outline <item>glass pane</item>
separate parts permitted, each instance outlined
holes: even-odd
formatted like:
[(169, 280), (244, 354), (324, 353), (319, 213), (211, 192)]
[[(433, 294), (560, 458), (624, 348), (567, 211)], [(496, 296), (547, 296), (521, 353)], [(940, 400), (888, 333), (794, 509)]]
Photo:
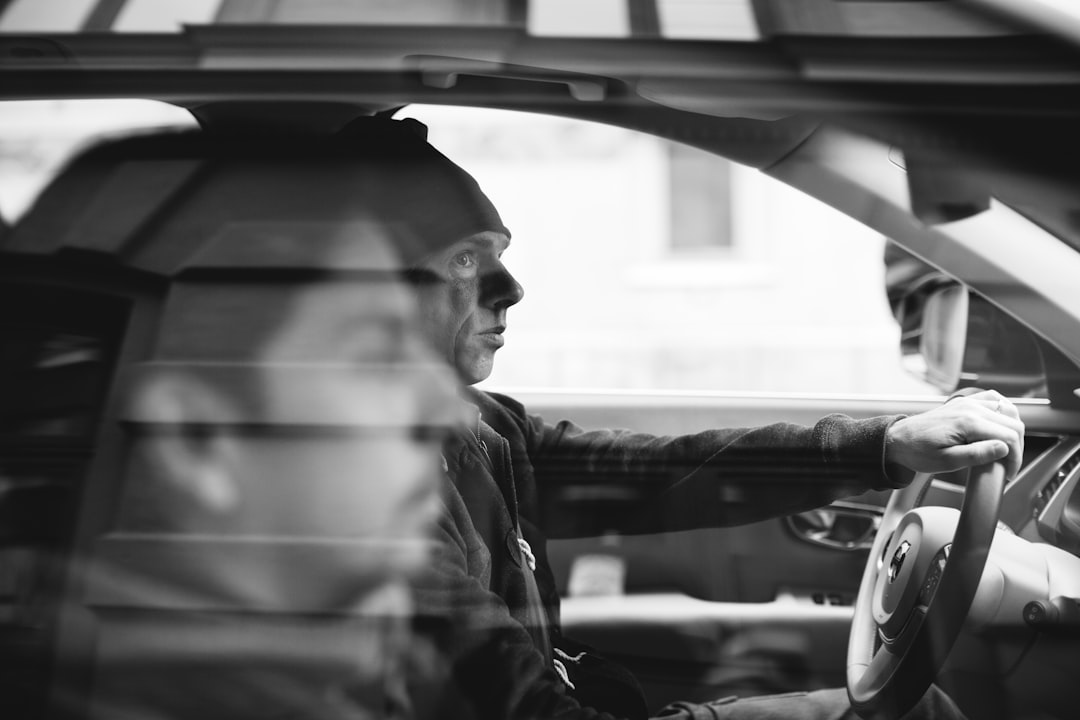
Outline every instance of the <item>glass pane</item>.
[[(906, 373), (900, 364), (899, 329), (887, 302), (883, 237), (852, 219), (755, 170), (659, 138), (602, 125), (522, 113), (412, 106), (397, 114), (426, 121), (432, 143), (475, 176), (514, 235), (504, 261), (525, 289), (524, 301), (510, 309), (506, 346), (500, 350), (488, 387), (925, 395), (937, 392)], [(692, 226), (700, 239), (690, 243), (677, 228)], [(715, 238), (724, 248), (683, 247), (702, 243)]]

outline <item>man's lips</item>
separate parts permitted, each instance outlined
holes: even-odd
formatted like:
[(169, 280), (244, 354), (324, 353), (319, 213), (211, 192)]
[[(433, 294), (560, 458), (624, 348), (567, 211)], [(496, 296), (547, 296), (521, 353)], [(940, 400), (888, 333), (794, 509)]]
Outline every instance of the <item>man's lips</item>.
[(503, 334), (506, 328), (507, 327), (499, 325), (489, 328), (477, 333), (478, 336), (487, 342), (501, 347), (504, 342)]

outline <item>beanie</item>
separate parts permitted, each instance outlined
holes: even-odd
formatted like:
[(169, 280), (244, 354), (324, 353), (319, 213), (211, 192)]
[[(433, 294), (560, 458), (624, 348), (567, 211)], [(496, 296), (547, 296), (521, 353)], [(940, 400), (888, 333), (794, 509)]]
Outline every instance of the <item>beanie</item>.
[(391, 227), (398, 228), (397, 249), (403, 263), (408, 267), (466, 237), (484, 231), (493, 231), (510, 235), (497, 210), (472, 176), (427, 142), (427, 126), (414, 119), (397, 120), (375, 116), (355, 119), (337, 134), (344, 150), (369, 169), (368, 175), (376, 181), (367, 188), (365, 203), (374, 216)]

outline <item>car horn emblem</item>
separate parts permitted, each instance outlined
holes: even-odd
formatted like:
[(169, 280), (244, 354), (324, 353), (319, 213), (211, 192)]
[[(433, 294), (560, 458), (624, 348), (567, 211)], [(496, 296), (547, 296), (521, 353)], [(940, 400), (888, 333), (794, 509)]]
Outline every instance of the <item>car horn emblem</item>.
[(894, 582), (900, 573), (907, 555), (912, 545), (907, 541), (903, 541), (895, 552), (889, 564), (888, 573), (888, 579), (890, 583)]

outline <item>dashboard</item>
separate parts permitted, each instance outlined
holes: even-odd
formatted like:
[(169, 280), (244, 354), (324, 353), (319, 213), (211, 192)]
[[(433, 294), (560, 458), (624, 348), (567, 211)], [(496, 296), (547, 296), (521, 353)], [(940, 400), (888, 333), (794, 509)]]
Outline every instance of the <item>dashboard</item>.
[(1070, 437), (1048, 438), (1050, 445), (1030, 462), (1006, 489), (1001, 508), (1001, 520), (1021, 537), (1032, 542), (1046, 542), (1080, 556), (1080, 438)]

